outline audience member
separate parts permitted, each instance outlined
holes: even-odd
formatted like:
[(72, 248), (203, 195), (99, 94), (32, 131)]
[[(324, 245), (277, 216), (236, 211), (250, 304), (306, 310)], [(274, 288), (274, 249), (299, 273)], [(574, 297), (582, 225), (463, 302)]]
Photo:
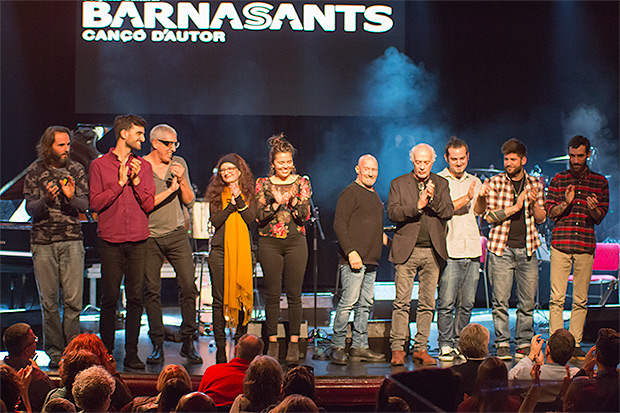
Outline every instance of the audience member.
[(3, 336), (3, 341), (8, 354), (3, 360), (4, 363), (17, 371), (28, 366), (32, 366), (32, 376), (28, 392), (31, 405), (33, 411), (39, 411), (43, 408), (43, 403), (48, 392), (54, 387), (48, 376), (42, 371), (34, 360), (38, 339), (28, 324), (24, 323), (17, 323), (7, 328)]
[(400, 397), (396, 396), (389, 396), (386, 405), (386, 411), (393, 412), (411, 412), (410, 408), (408, 404), (405, 400)]
[(230, 410), (231, 413), (244, 412), (260, 412), (268, 407), (277, 403), (280, 401), (283, 379), (283, 371), (278, 361), (271, 357), (266, 355), (258, 355), (250, 364), (246, 372), (243, 384), (243, 393), (236, 398)]
[(43, 407), (41, 411), (43, 413), (75, 413), (76, 409), (75, 405), (71, 402), (63, 398), (55, 398), (47, 402)]
[(111, 407), (115, 410), (119, 410), (133, 399), (129, 389), (122, 379), (120, 374), (116, 368), (116, 361), (108, 352), (101, 338), (95, 334), (91, 333), (82, 333), (75, 337), (68, 345), (63, 354), (66, 354), (73, 350), (84, 349), (89, 351), (96, 355), (99, 360), (96, 364), (103, 366), (113, 377), (116, 382), (115, 389), (111, 399)]
[(572, 380), (564, 397), (563, 408), (563, 412), (585, 412), (608, 411), (618, 411), (616, 410), (602, 410), (601, 401), (601, 395), (597, 390), (596, 385), (592, 380), (585, 377), (577, 377)]
[(214, 401), (210, 397), (205, 394), (201, 392), (192, 392), (181, 397), (176, 407), (175, 412), (216, 412), (216, 407)]
[(31, 377), (32, 367), (28, 366), (17, 372), (11, 367), (7, 365), (0, 365), (0, 399), (4, 402), (7, 412), (13, 412), (25, 409), (28, 413), (32, 412), (28, 395), (28, 389)]
[(97, 356), (89, 351), (84, 349), (80, 349), (64, 353), (60, 361), (59, 375), (62, 381), (63, 387), (52, 389), (46, 397), (45, 404), (55, 398), (63, 398), (72, 402), (75, 403), (72, 393), (72, 387), (78, 373), (90, 367), (98, 364), (99, 360)]
[[(617, 331), (610, 328), (601, 328), (598, 332), (598, 336), (595, 346), (589, 350), (586, 356), (583, 368), (577, 375), (580, 376), (586, 375), (591, 378), (594, 377), (597, 389), (603, 398), (602, 403), (604, 411), (620, 411), (620, 396), (619, 391), (620, 387), (619, 378), (619, 374), (617, 367), (620, 362), (620, 337)], [(596, 366), (598, 371), (593, 370)]]
[(161, 391), (157, 409), (158, 412), (169, 412), (174, 410), (181, 397), (191, 392), (191, 386), (183, 379), (174, 378), (165, 382)]
[(299, 365), (288, 370), (283, 379), (283, 390), (282, 392), (284, 397), (294, 394), (305, 396), (311, 399), (315, 399), (315, 378), (313, 368), (309, 366)]
[(251, 334), (245, 334), (240, 338), (238, 343), (235, 347), (235, 357), (227, 363), (222, 363), (213, 365), (207, 368), (203, 375), (199, 386), (198, 391), (204, 393), (210, 397), (218, 408), (231, 405), (237, 396), (243, 393), (243, 383), (246, 372), (251, 362), (257, 355), (262, 354), (264, 346), (263, 341), (256, 336)]
[(508, 374), (506, 366), (503, 361), (496, 357), (491, 357), (484, 360), (480, 365), (472, 396), (466, 398), (458, 407), (457, 412), (518, 412), (520, 405), (519, 397), (513, 397), (509, 395), (508, 379)]
[(185, 381), (190, 390), (192, 386), (190, 377), (185, 368), (181, 365), (170, 364), (164, 367), (160, 373), (157, 380), (156, 387), (158, 394), (154, 396), (137, 396), (120, 410), (126, 412), (137, 412), (156, 411), (158, 406), (161, 395), (161, 392), (166, 382), (172, 379), (179, 379)]
[[(378, 393), (376, 410), (381, 412), (392, 411), (393, 406), (389, 399), (395, 396), (403, 399), (411, 411), (455, 411), (458, 402), (457, 397), (460, 377), (447, 368), (426, 368), (412, 371), (393, 374), (384, 380)], [(445, 391), (449, 388), (453, 391)]]
[(305, 412), (313, 412), (318, 413), (319, 409), (315, 403), (311, 398), (298, 394), (290, 394), (283, 399), (277, 406), (270, 411), (270, 413)]
[[(536, 410), (543, 409), (554, 410), (558, 410), (562, 407), (561, 402), (557, 401), (557, 397), (562, 387), (563, 380), (567, 374), (567, 370), (566, 365), (572, 357), (575, 347), (575, 340), (573, 335), (567, 330), (562, 328), (555, 331), (548, 340), (547, 345), (544, 351), (544, 359), (542, 349), (544, 342), (540, 334), (534, 336), (531, 341), (529, 355), (523, 358), (509, 371), (508, 376), (509, 380), (530, 380), (530, 373), (534, 364), (540, 364), (540, 379), (542, 383), (540, 390), (540, 395), (538, 401), (539, 406)], [(571, 378), (580, 370), (575, 367), (569, 367), (569, 373)]]
[(101, 366), (92, 366), (78, 373), (73, 384), (72, 392), (75, 404), (85, 412), (107, 412), (111, 404), (111, 395), (113, 394), (115, 386), (115, 380), (105, 368)]
[(464, 327), (460, 333), (459, 345), (460, 353), (466, 358), (466, 362), (461, 364), (450, 367), (452, 371), (460, 376), (460, 389), (458, 399), (459, 404), (463, 399), (465, 393), (469, 396), (473, 395), (474, 384), (477, 377), (478, 369), (480, 365), (488, 354), (488, 349), (490, 338), (490, 333), (488, 329), (482, 325), (477, 323), (470, 323)]

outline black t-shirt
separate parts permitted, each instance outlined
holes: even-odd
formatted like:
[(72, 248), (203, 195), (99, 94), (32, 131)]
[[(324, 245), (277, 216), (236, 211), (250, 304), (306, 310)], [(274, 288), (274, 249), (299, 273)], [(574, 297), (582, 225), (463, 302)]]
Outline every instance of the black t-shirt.
[[(513, 248), (526, 248), (526, 229), (524, 207), (510, 217), (510, 230), (506, 246)], [(525, 190), (526, 179), (525, 174), (520, 181), (511, 180), (513, 188), (514, 201), (515, 203), (520, 193)]]

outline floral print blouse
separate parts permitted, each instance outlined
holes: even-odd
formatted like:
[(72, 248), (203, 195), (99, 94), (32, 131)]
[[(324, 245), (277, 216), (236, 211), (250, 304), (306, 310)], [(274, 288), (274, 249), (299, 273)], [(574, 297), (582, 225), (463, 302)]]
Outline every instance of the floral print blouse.
[[(298, 235), (305, 235), (305, 229), (304, 224), (309, 219), (311, 205), (310, 201), (311, 195), (311, 188), (309, 180), (299, 175), (294, 182), (289, 184), (275, 184), (267, 177), (258, 178), (256, 184), (257, 201), (258, 201), (257, 219), (259, 226), (259, 235), (264, 237), (285, 238)], [(290, 201), (287, 205), (280, 205), (274, 211), (273, 204), (276, 202), (273, 193), (276, 189), (282, 193), (290, 191), (297, 200), (296, 206), (292, 206)]]

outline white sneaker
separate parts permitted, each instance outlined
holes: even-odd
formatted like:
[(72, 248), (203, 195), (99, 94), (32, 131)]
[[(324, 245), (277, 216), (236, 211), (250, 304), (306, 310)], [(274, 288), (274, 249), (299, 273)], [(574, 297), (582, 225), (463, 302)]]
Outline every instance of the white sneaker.
[(439, 353), (438, 359), (441, 361), (453, 361), (454, 359), (454, 352), (453, 354), (454, 349), (452, 347), (448, 346), (442, 346), (440, 350), (440, 355)]
[(458, 359), (466, 360), (466, 357), (462, 354), (460, 352), (458, 348), (452, 348), (452, 353), (455, 358), (460, 358)]

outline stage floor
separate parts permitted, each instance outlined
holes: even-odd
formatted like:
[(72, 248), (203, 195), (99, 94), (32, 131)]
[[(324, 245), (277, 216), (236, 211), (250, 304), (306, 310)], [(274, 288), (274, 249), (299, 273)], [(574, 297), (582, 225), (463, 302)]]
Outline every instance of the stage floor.
[[(327, 337), (317, 341), (317, 346), (310, 340), (306, 358), (299, 360), (301, 364), (309, 365), (314, 368), (315, 376), (348, 377), (383, 377), (395, 372), (413, 370), (422, 366), (412, 362), (408, 356), (405, 366), (393, 367), (389, 364), (389, 360), (383, 363), (351, 363), (345, 366), (333, 364), (326, 360), (313, 359), (314, 354), (320, 354), (330, 346), (329, 339), (332, 331), (330, 326), (320, 329), (320, 335)], [(136, 374), (158, 375), (164, 365), (171, 364), (183, 364), (191, 375), (201, 376), (206, 368), (215, 363), (215, 343), (212, 335), (201, 335), (195, 343), (196, 349), (204, 360), (203, 365), (190, 365), (179, 353), (182, 343), (166, 341), (164, 346), (165, 356), (165, 363), (161, 365), (147, 365), (145, 370), (139, 371), (125, 369), (123, 365), (124, 351), (124, 330), (117, 330), (114, 356), (117, 361), (118, 371)], [(474, 309), (470, 322), (477, 322), (489, 328), (491, 335), (490, 353), (494, 355), (495, 349), (492, 344), (494, 336), (492, 319), (490, 309)], [(144, 361), (151, 352), (152, 348), (148, 335), (148, 327), (146, 315), (144, 314), (139, 343), (139, 356)], [(548, 310), (537, 310), (535, 314), (535, 332), (542, 334), (544, 338), (548, 338)], [(173, 329), (181, 324), (181, 319), (178, 308), (164, 308), (164, 324)], [(82, 332), (98, 331), (98, 323), (95, 317), (86, 315), (81, 318)], [(431, 333), (429, 343), (429, 353), (434, 356), (438, 356), (437, 339), (437, 325), (434, 321), (431, 326)], [(44, 352), (39, 350), (37, 360), (42, 369), (47, 370), (47, 364), (49, 360)], [(234, 347), (232, 340), (228, 340), (227, 350), (229, 361), (234, 355)], [(511, 329), (514, 334), (514, 325), (516, 320), (515, 309), (510, 309), (510, 316)], [(447, 367), (463, 361), (457, 359), (453, 362), (439, 362), (437, 367)], [(582, 362), (572, 359), (570, 363), (580, 368)], [(415, 336), (415, 323), (410, 323), (411, 333)], [(591, 347), (592, 343), (584, 343), (582, 347), (586, 350)], [(564, 318), (567, 322), (571, 312), (566, 310)], [(515, 361), (508, 361), (506, 367), (511, 368)], [(511, 350), (514, 352), (514, 343)]]

